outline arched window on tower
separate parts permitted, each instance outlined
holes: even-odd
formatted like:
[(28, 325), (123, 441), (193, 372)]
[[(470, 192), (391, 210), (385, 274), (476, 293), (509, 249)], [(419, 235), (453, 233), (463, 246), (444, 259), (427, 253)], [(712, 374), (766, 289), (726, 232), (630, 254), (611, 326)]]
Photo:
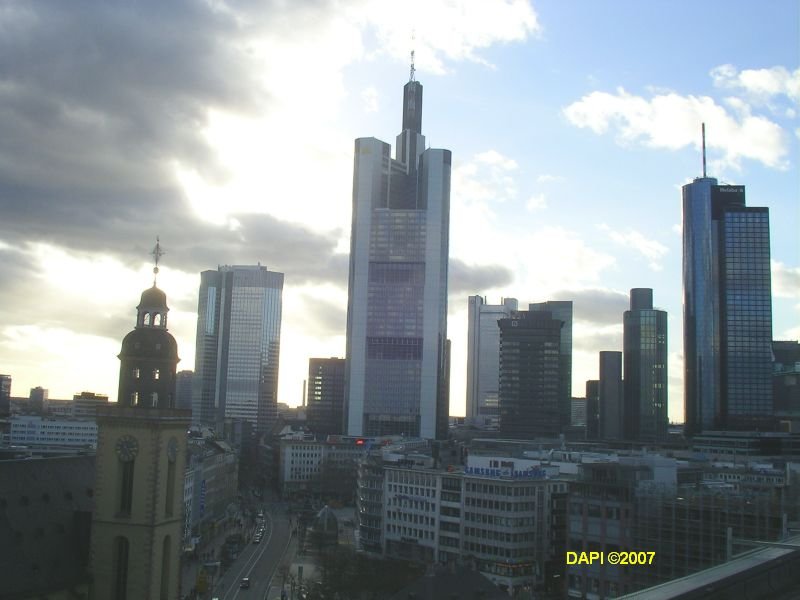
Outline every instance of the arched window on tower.
[(143, 321), (143, 325), (145, 326), (149, 326), (151, 322), (151, 317), (149, 313), (145, 313), (144, 316)]
[(158, 407), (158, 394), (157, 392), (153, 392), (152, 394), (151, 392), (151, 407), (155, 407), (154, 408)]
[(130, 516), (132, 508), (133, 488), (135, 459), (124, 461), (120, 459), (118, 464), (119, 480), (119, 514), (123, 516)]
[(153, 325), (159, 327), (157, 326), (161, 326), (162, 322), (162, 315), (159, 313), (155, 313), (153, 319)]
[(153, 379), (155, 380), (159, 380), (160, 378), (160, 370), (158, 369), (154, 369), (153, 374)]
[(128, 556), (129, 558), (129, 544), (128, 539), (122, 536), (114, 538), (112, 551), (113, 587), (113, 600), (127, 600)]
[(139, 393), (134, 391), (131, 395), (131, 399), (130, 404), (132, 406), (137, 406), (139, 403)]

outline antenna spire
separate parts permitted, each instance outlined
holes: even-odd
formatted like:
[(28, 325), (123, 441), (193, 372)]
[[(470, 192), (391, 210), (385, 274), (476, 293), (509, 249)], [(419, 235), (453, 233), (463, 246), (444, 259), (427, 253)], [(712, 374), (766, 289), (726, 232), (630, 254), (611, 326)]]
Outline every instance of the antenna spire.
[(703, 178), (706, 178), (706, 151), (705, 128), (705, 123), (702, 123), (701, 129), (702, 135), (702, 152), (703, 174)]
[(154, 288), (156, 285), (157, 275), (159, 272), (158, 264), (161, 256), (165, 254), (160, 245), (160, 240), (157, 235), (157, 242), (151, 254), (154, 258), (154, 266), (153, 270), (154, 276)]
[(415, 55), (414, 44), (415, 36), (415, 32), (412, 28), (412, 48), (410, 54), (410, 77), (409, 81), (415, 81)]

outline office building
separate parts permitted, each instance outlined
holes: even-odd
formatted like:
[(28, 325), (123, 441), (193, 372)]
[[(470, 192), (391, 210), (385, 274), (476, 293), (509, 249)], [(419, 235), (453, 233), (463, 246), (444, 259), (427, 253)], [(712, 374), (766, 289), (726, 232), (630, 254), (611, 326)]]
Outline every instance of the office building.
[(571, 400), (571, 425), (575, 427), (586, 427), (587, 423), (587, 398), (573, 397)]
[[(190, 413), (174, 409), (178, 350), (174, 337), (168, 332), (166, 294), (154, 286), (143, 292), (137, 311), (136, 327), (123, 340), (120, 355), (119, 391), (117, 404), (96, 408), (98, 435), (91, 547), (91, 565), (96, 597), (114, 600), (132, 600), (142, 598), (178, 598), (180, 593), (180, 560), (183, 536), (183, 482), (186, 454), (186, 432), (189, 426)], [(154, 254), (157, 261), (161, 254), (157, 244)]]
[(587, 440), (596, 440), (600, 439), (600, 418), (599, 395), (599, 380), (587, 380), (585, 389), (586, 391), (586, 429), (585, 436)]
[(239, 419), (249, 422), (259, 432), (264, 432), (276, 419), (283, 279), (283, 273), (269, 271), (264, 265), (242, 266), (236, 265), (202, 272), (199, 296), (192, 415), (193, 423), (206, 425), (222, 429), (224, 419)]
[(564, 431), (570, 424), (571, 419), (572, 377), (572, 335), (573, 301), (546, 301), (538, 303), (529, 304), (529, 310), (533, 312), (542, 311), (550, 312), (555, 319), (562, 321), (560, 336), (559, 365), (559, 397), (560, 431)]
[(9, 415), (11, 411), (10, 407), (11, 389), (12, 378), (8, 375), (0, 375), (0, 416), (4, 416)]
[(414, 80), (413, 76), (404, 88), (402, 132), (397, 136), (395, 158), (391, 157), (391, 145), (374, 138), (360, 138), (355, 141), (355, 155), (347, 321), (346, 411), (349, 435), (375, 435), (398, 434), (429, 439), (447, 436), (449, 399), (447, 385), (447, 290), (451, 151), (427, 148), (421, 131), (422, 111), (422, 85)]
[(512, 311), (518, 310), (518, 301), (513, 298), (503, 299), (499, 305), (486, 304), (485, 298), (476, 295), (468, 297), (468, 328), (466, 408), (466, 415), (468, 422), (479, 427), (496, 426), (499, 422), (499, 365), (500, 331), (498, 324), (499, 319), (509, 317)]
[(622, 353), (617, 351), (600, 351), (599, 356), (599, 369), (598, 398), (600, 433), (600, 440), (623, 440), (623, 421), (624, 415), (623, 404)]
[(625, 311), (623, 319), (624, 405), (624, 439), (651, 442), (665, 439), (667, 435), (668, 419), (668, 383), (667, 312), (653, 308), (652, 289), (638, 288), (630, 291), (630, 310)]
[(38, 446), (57, 447), (64, 446), (84, 448), (95, 448), (97, 444), (97, 427), (94, 416), (88, 419), (61, 418), (49, 416), (35, 415), (13, 415), (10, 420), (10, 443), (15, 446)]
[(77, 419), (88, 419), (95, 420), (97, 407), (107, 406), (109, 399), (107, 395), (84, 391), (73, 396), (72, 405), (72, 416)]
[(773, 393), (775, 414), (784, 423), (788, 425), (789, 431), (800, 431), (800, 341), (773, 341)]
[(194, 374), (193, 370), (181, 370), (176, 375), (176, 408), (183, 410), (192, 410), (192, 401)]
[(28, 411), (39, 414), (45, 414), (48, 410), (49, 390), (41, 387), (40, 385), (34, 388), (31, 388), (28, 403)]
[(500, 432), (508, 438), (529, 439), (536, 437), (556, 437), (560, 431), (561, 415), (560, 396), (561, 388), (560, 365), (560, 350), (562, 321), (555, 318), (547, 311), (517, 311), (509, 318), (499, 319), (500, 335)]
[(343, 433), (344, 421), (344, 388), (345, 360), (340, 358), (310, 358), (309, 363), (309, 369), (307, 395), (307, 428), (317, 436), (323, 438), (328, 435), (338, 435)]
[(773, 427), (771, 344), (772, 340), (770, 248), (768, 208), (745, 206), (745, 187), (740, 185), (718, 185), (717, 180), (704, 176), (683, 187), (684, 376), (686, 432), (689, 436), (708, 429), (737, 430), (765, 430)]

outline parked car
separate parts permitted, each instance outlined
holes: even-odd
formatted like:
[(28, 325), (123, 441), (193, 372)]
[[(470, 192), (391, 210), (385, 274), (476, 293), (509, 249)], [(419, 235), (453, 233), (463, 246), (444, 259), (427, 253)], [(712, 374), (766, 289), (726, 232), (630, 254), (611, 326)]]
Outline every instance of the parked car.
[(247, 576), (241, 580), (240, 584), (240, 588), (243, 589), (249, 589), (250, 587), (250, 580)]

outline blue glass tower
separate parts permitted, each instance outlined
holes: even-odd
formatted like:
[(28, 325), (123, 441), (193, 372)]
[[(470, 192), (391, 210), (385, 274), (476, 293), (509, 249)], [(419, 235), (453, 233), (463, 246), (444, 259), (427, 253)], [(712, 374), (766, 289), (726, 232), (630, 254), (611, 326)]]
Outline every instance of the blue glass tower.
[(690, 435), (709, 429), (738, 430), (768, 429), (772, 427), (771, 354), (772, 330), (769, 228), (768, 208), (746, 206), (744, 185), (719, 185), (715, 178), (702, 177), (683, 187), (683, 248), (685, 399), (686, 432)]

